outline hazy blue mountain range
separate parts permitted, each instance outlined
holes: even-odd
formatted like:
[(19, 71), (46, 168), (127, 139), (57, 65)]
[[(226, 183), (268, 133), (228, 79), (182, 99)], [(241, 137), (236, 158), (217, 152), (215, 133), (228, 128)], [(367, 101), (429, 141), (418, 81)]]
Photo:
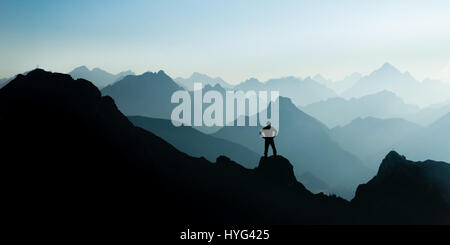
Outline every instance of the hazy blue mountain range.
[(450, 162), (450, 113), (449, 113), (427, 127), (422, 127), (401, 119), (377, 119), (373, 118), (357, 119), (345, 126), (332, 129), (332, 137), (337, 142), (345, 149), (360, 157), (369, 166), (373, 169), (377, 168), (380, 161), (391, 149), (405, 153), (411, 160), (422, 161), (429, 159)]
[(313, 80), (309, 77), (303, 80), (299, 78), (290, 76), (292, 77), (286, 77), (275, 79), (271, 79), (263, 83), (254, 78), (247, 80), (240, 84), (234, 87), (234, 90), (239, 90), (246, 91), (253, 90), (257, 91), (261, 90), (266, 91), (279, 91), (281, 96), (291, 98), (294, 104), (299, 105), (305, 105), (326, 99), (328, 98), (337, 97), (337, 95), (334, 91), (327, 87)]
[(429, 161), (420, 163), (411, 162), (394, 152), (389, 153), (383, 161), (377, 174), (372, 180), (358, 188), (355, 198), (350, 202), (337, 197), (311, 193), (295, 178), (293, 167), (287, 159), (281, 156), (261, 158), (256, 169), (246, 169), (223, 155), (214, 164), (202, 158), (195, 158), (181, 152), (151, 132), (135, 126), (119, 111), (110, 96), (103, 96), (93, 84), (83, 79), (73, 80), (69, 75), (47, 72), (37, 69), (24, 76), (20, 75), (0, 90), (0, 117), (3, 155), (4, 159), (15, 159), (0, 166), (6, 175), (4, 180), (8, 183), (3, 194), (6, 208), (16, 213), (14, 219), (42, 219), (62, 225), (65, 229), (74, 227), (83, 221), (86, 228), (116, 227), (127, 223), (131, 229), (138, 228), (143, 223), (162, 226), (197, 224), (429, 224), (450, 224), (448, 198), (449, 163)]
[(363, 117), (392, 118), (404, 118), (410, 116), (419, 112), (420, 108), (414, 105), (405, 104), (404, 101), (393, 93), (388, 91), (383, 91), (358, 98), (347, 99), (341, 98), (333, 98), (323, 101), (311, 104), (300, 108), (304, 111), (324, 123), (330, 128), (338, 126), (342, 126), (347, 124), (356, 118)]
[(342, 80), (337, 81), (330, 84), (330, 88), (332, 88), (336, 93), (340, 94), (352, 87), (362, 78), (362, 75), (359, 73), (355, 72), (348, 76), (347, 76)]
[(407, 154), (410, 159), (415, 160), (421, 160), (421, 161), (429, 159), (450, 162), (450, 112), (426, 128), (414, 134), (409, 135), (403, 139), (395, 145), (395, 149), (396, 149)]
[(170, 119), (171, 114), (176, 105), (171, 103), (171, 97), (174, 92), (184, 89), (177, 84), (163, 71), (156, 72), (158, 73), (147, 72), (140, 75), (130, 75), (115, 83), (106, 87), (101, 90), (102, 94), (110, 96), (114, 99), (120, 111), (128, 116), (138, 115), (155, 118)]
[(214, 86), (217, 84), (226, 89), (229, 89), (233, 87), (233, 86), (224, 81), (222, 78), (218, 77), (214, 78), (207, 76), (207, 75), (196, 72), (195, 72), (188, 78), (183, 78), (179, 77), (174, 79), (174, 81), (178, 83), (178, 84), (191, 92), (194, 88), (194, 83), (202, 83), (203, 86), (207, 85)]
[(228, 156), (232, 160), (238, 162), (243, 166), (249, 168), (254, 168), (257, 166), (260, 156), (261, 155), (254, 152), (243, 146), (223, 139), (216, 138), (210, 135), (204, 134), (190, 127), (185, 126), (179, 127), (175, 127), (170, 120), (156, 119), (139, 116), (131, 116), (127, 118), (135, 125), (151, 132), (165, 140), (179, 150), (195, 157), (204, 157), (210, 161), (215, 161), (219, 156), (224, 155)]
[(319, 83), (328, 87), (331, 87), (331, 84), (334, 82), (330, 79), (328, 79), (319, 74), (317, 74), (311, 78), (313, 79), (313, 80), (318, 82)]
[(341, 147), (357, 156), (367, 164), (371, 169), (378, 169), (380, 162), (388, 152), (395, 148), (396, 144), (407, 136), (418, 132), (424, 129), (420, 126), (402, 119), (382, 119), (370, 117), (365, 118), (357, 118), (347, 125), (340, 127), (341, 126), (336, 127), (331, 130), (331, 136)]
[(431, 105), (427, 107), (422, 109), (418, 112), (409, 116), (406, 117), (406, 119), (412, 122), (425, 126), (427, 126), (431, 124), (450, 112), (450, 99), (445, 102)]
[(334, 91), (338, 94), (340, 94), (346, 90), (352, 87), (361, 79), (362, 75), (359, 73), (355, 72), (348, 76), (347, 76), (342, 80), (337, 81), (333, 81), (329, 79), (324, 78), (322, 75), (318, 74), (313, 77), (313, 80), (317, 81), (322, 84), (328, 87)]
[[(330, 188), (327, 193), (336, 193), (347, 198), (351, 198), (357, 185), (373, 176), (374, 172), (369, 169), (355, 156), (339, 147), (330, 137), (330, 132), (327, 127), (314, 118), (304, 113), (295, 106), (288, 98), (280, 97), (279, 105), (280, 125), (279, 134), (275, 139), (275, 143), (279, 153), (289, 158), (293, 164), (296, 176), (299, 177), (307, 171), (326, 183)], [(245, 146), (253, 151), (263, 153), (264, 147), (264, 142), (258, 135), (260, 127), (224, 127), (212, 136), (225, 139)]]
[(85, 66), (81, 66), (76, 68), (69, 73), (74, 79), (82, 78), (90, 81), (100, 89), (117, 81), (123, 78), (128, 75), (134, 75), (133, 71), (128, 70), (128, 71), (121, 72), (115, 75), (107, 72), (99, 68), (95, 68), (91, 70), (90, 70)]
[(341, 94), (344, 98), (357, 98), (385, 90), (393, 92), (402, 98), (407, 103), (415, 104), (421, 106), (425, 106), (444, 101), (450, 97), (450, 84), (427, 79), (422, 82), (416, 80), (407, 72), (403, 73), (389, 63), (385, 63), (382, 67), (376, 70), (370, 74), (361, 78), (354, 86), (348, 89)]

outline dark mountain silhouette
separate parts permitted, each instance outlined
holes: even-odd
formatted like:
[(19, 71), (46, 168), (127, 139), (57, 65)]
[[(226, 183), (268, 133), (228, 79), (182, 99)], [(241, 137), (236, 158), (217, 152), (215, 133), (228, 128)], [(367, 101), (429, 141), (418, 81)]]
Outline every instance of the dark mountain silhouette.
[(214, 161), (221, 155), (225, 155), (247, 168), (256, 168), (260, 155), (241, 145), (239, 145), (223, 139), (216, 138), (210, 135), (204, 134), (189, 126), (174, 127), (171, 121), (162, 119), (156, 119), (138, 116), (131, 116), (127, 118), (135, 125), (153, 133), (165, 140), (179, 150), (195, 157), (201, 157), (203, 156), (210, 161)]
[(352, 204), (356, 212), (360, 212), (360, 220), (357, 222), (375, 224), (421, 224), (425, 223), (434, 224), (450, 224), (450, 167), (449, 163), (431, 161), (419, 162), (412, 162), (395, 152), (390, 152), (385, 158), (381, 164), (377, 174), (374, 178), (367, 183), (359, 186)]
[(130, 75), (119, 81), (102, 89), (101, 91), (103, 95), (107, 95), (112, 97), (117, 105), (120, 111), (126, 115), (138, 115), (155, 118), (170, 119), (171, 113), (176, 104), (171, 104), (171, 96), (176, 90), (184, 90), (178, 85), (167, 75), (162, 71), (156, 72), (158, 73), (147, 72), (141, 75)]
[[(24, 76), (20, 75), (0, 90), (0, 116), (2, 144), (2, 173), (6, 173), (3, 179), (6, 184), (3, 194), (3, 206), (10, 212), (14, 212), (14, 222), (42, 225), (42, 220), (55, 225), (53, 231), (78, 227), (82, 223), (84, 229), (115, 228), (126, 226), (135, 230), (143, 224), (156, 224), (150, 231), (154, 237), (167, 225), (208, 224), (337, 224), (379, 222), (391, 221), (380, 219), (395, 211), (404, 212), (405, 206), (410, 210), (418, 208), (427, 200), (426, 206), (434, 209), (415, 210), (423, 213), (428, 212), (429, 216), (416, 216), (400, 216), (401, 223), (430, 221), (449, 223), (445, 211), (441, 213), (442, 199), (437, 198), (440, 189), (438, 183), (449, 178), (445, 163), (433, 164), (432, 177), (422, 178), (409, 168), (404, 168), (403, 175), (398, 175), (399, 182), (392, 181), (392, 174), (383, 167), (372, 181), (358, 189), (357, 197), (350, 203), (338, 197), (311, 193), (295, 179), (292, 165), (282, 156), (261, 159), (257, 168), (253, 170), (247, 169), (223, 156), (212, 163), (203, 158), (195, 158), (182, 153), (154, 134), (135, 126), (119, 111), (110, 97), (101, 95), (99, 90), (91, 83), (83, 79), (73, 80), (69, 75), (47, 72), (37, 69)], [(415, 183), (411, 181), (415, 176), (429, 191), (417, 191)], [(372, 205), (388, 200), (397, 210)], [(380, 195), (384, 193), (390, 194), (397, 190), (404, 199), (390, 196), (381, 200)], [(373, 220), (373, 209), (382, 212), (379, 219)], [(393, 165), (402, 160), (388, 157)]]
[(12, 78), (4, 78), (0, 79), (0, 88), (1, 88), (7, 84), (11, 79), (12, 81)]
[(59, 220), (58, 224), (76, 225), (78, 221), (92, 220), (98, 222), (84, 224), (88, 227), (97, 224), (117, 225), (131, 216), (135, 225), (140, 221), (156, 224), (230, 223), (280, 223), (284, 224), (303, 223), (344, 223), (347, 210), (347, 202), (338, 198), (312, 194), (296, 181), (290, 163), (282, 157), (262, 159), (257, 170), (249, 170), (225, 157), (219, 157), (214, 164), (202, 158), (194, 158), (180, 152), (157, 136), (133, 125), (119, 112), (110, 96), (103, 97), (94, 85), (82, 79), (74, 80), (68, 75), (47, 72), (37, 69), (25, 76), (19, 75), (16, 79), (0, 90), (0, 116), (2, 140), (3, 159), (12, 159), (2, 165), (2, 171), (9, 173), (5, 180), (11, 184), (4, 196), (7, 205), (21, 210), (15, 217), (21, 221), (21, 217), (46, 220), (50, 222)]
[(368, 165), (371, 169), (378, 169), (380, 162), (388, 152), (395, 148), (397, 143), (409, 135), (414, 134), (424, 129), (420, 126), (402, 119), (382, 119), (370, 117), (364, 118), (357, 118), (347, 125), (340, 127), (336, 127), (331, 130), (331, 136), (342, 148), (356, 155)]
[(317, 102), (301, 108), (302, 110), (316, 118), (331, 128), (338, 126), (343, 126), (349, 123), (353, 120), (360, 117), (373, 117), (385, 119), (386, 118), (405, 118), (419, 112), (419, 107), (413, 105), (405, 104), (402, 99), (397, 96), (393, 93), (388, 91), (382, 91), (377, 93), (361, 97), (356, 99), (332, 98), (325, 101)]
[(123, 78), (128, 75), (134, 75), (133, 71), (128, 70), (128, 71), (121, 72), (115, 75), (107, 72), (99, 68), (95, 68), (91, 70), (90, 70), (85, 66), (81, 66), (76, 68), (69, 73), (74, 79), (82, 78), (90, 81), (100, 89), (117, 81)]
[(178, 83), (178, 84), (191, 92), (194, 88), (194, 83), (202, 83), (203, 86), (207, 85), (214, 86), (218, 84), (219, 85), (223, 88), (228, 89), (232, 88), (233, 86), (225, 82), (222, 78), (218, 77), (214, 78), (207, 76), (207, 75), (196, 72), (195, 72), (188, 78), (183, 78), (179, 77), (174, 79), (174, 81)]
[(336, 93), (332, 90), (321, 84), (313, 80), (309, 77), (303, 80), (292, 76), (290, 77), (286, 77), (275, 79), (271, 79), (263, 83), (262, 83), (255, 79), (250, 79), (234, 87), (234, 90), (239, 90), (246, 91), (253, 90), (257, 91), (261, 90), (268, 91), (279, 91), (281, 96), (287, 97), (291, 98), (294, 104), (299, 105), (305, 105), (326, 99), (328, 98), (337, 97)]
[[(304, 113), (295, 106), (288, 98), (280, 97), (279, 105), (280, 125), (279, 134), (275, 139), (275, 143), (279, 153), (290, 159), (294, 166), (296, 176), (300, 177), (303, 173), (308, 172), (327, 183), (330, 188), (328, 193), (336, 193), (346, 198), (352, 198), (357, 185), (367, 180), (373, 176), (374, 172), (366, 167), (359, 159), (350, 153), (343, 150), (330, 138), (330, 132), (327, 127), (312, 117)], [(264, 148), (264, 144), (262, 140), (258, 135), (259, 127), (224, 127), (216, 133), (213, 136), (231, 141), (245, 146), (255, 152), (263, 153)], [(320, 189), (321, 185), (317, 187), (311, 186), (312, 189)]]

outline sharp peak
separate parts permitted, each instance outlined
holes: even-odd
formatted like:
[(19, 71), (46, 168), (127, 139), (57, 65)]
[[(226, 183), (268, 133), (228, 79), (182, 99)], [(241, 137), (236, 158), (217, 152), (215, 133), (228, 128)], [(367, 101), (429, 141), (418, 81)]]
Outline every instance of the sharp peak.
[(389, 162), (402, 163), (408, 160), (406, 158), (404, 155), (400, 155), (399, 153), (394, 150), (391, 150), (385, 157), (382, 162), (382, 164), (386, 162)]
[(159, 72), (154, 72), (148, 71), (143, 73), (143, 74), (137, 76), (150, 75), (162, 75), (169, 76), (162, 70), (157, 71)]
[(385, 71), (396, 72), (401, 73), (397, 68), (390, 63), (389, 62), (385, 62), (380, 68), (375, 71), (377, 72), (381, 71)]
[(383, 68), (395, 68), (391, 63), (387, 62), (386, 62), (380, 67)]
[(402, 166), (409, 163), (405, 156), (401, 155), (394, 150), (391, 150), (385, 157), (382, 161), (378, 170), (378, 174), (377, 175), (388, 173), (390, 173), (399, 166)]

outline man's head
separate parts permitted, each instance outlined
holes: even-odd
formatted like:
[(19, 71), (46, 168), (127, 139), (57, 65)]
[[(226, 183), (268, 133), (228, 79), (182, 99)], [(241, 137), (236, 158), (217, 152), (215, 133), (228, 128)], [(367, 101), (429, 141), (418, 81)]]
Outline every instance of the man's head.
[(267, 126), (271, 125), (271, 122), (269, 121), (268, 120), (266, 124)]

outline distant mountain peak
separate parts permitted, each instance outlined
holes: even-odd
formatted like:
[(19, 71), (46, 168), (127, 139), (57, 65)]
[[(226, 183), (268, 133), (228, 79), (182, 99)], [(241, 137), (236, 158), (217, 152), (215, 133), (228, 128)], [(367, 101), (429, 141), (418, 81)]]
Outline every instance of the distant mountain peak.
[(85, 66), (79, 66), (68, 73), (75, 79), (82, 78), (91, 82), (95, 84), (98, 88), (103, 88), (121, 79), (127, 75), (131, 75), (135, 74), (131, 71), (121, 72), (115, 75), (108, 72), (97, 67), (91, 70)]
[(387, 62), (386, 62), (382, 65), (381, 69), (396, 69), (391, 63)]
[(77, 72), (84, 71), (90, 71), (87, 67), (83, 65), (83, 66), (76, 67), (72, 72), (79, 71)]
[(378, 70), (374, 71), (374, 73), (397, 73), (401, 74), (401, 73), (398, 69), (388, 62), (387, 62), (383, 64)]
[(167, 76), (167, 75), (163, 70), (159, 70), (157, 74), (159, 75), (163, 75)]
[(326, 78), (320, 74), (316, 74), (312, 79), (320, 83), (325, 85), (333, 83), (332, 82), (332, 80)]
[(92, 69), (92, 71), (105, 72), (105, 71), (97, 67), (96, 67)]

